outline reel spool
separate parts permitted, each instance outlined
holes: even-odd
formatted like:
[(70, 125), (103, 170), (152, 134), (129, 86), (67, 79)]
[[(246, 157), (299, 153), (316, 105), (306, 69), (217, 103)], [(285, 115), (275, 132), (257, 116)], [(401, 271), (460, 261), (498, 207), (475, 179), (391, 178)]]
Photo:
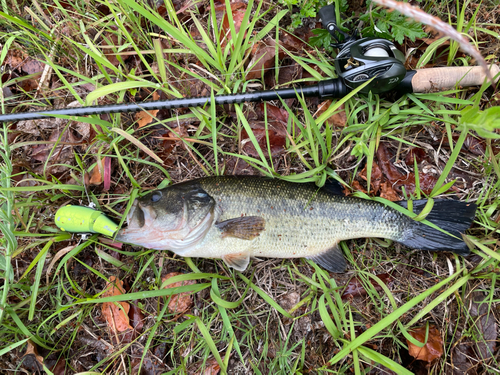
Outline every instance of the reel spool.
[(393, 43), (387, 40), (379, 38), (364, 38), (357, 41), (347, 44), (339, 53), (334, 63), (337, 74), (350, 89), (354, 89), (370, 79), (374, 78), (370, 85), (360, 91), (367, 94), (370, 90), (374, 94), (390, 91), (397, 87), (405, 77), (407, 72), (404, 63), (404, 57), (403, 53), (396, 49)]

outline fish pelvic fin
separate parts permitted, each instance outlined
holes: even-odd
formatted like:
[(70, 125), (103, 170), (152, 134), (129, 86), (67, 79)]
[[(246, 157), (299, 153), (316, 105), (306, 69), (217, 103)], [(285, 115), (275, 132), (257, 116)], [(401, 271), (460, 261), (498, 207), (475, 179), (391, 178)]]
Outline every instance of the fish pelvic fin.
[(310, 259), (327, 270), (331, 272), (337, 273), (341, 273), (345, 272), (346, 262), (341, 250), (337, 243), (336, 245), (319, 254), (312, 256), (307, 257), (307, 259)]
[(233, 237), (246, 240), (251, 240), (259, 236), (261, 232), (265, 229), (265, 219), (261, 217), (257, 216), (244, 216), (242, 217), (226, 220), (216, 224), (222, 234), (222, 238), (229, 237)]
[[(443, 230), (449, 232), (452, 236), (435, 229), (423, 223), (417, 221), (404, 233), (402, 238), (394, 240), (411, 248), (432, 251), (449, 251), (461, 255), (468, 255), (470, 251), (467, 245), (462, 239), (462, 235), (471, 225), (475, 217), (475, 213), (477, 206), (473, 203), (464, 202), (455, 200), (435, 200), (433, 208), (425, 219), (436, 225)], [(426, 205), (427, 200), (413, 201), (414, 212), (419, 213)], [(407, 207), (407, 202), (398, 202), (402, 207)]]
[(244, 252), (240, 252), (228, 254), (222, 256), (223, 261), (230, 267), (236, 269), (236, 270), (241, 272), (245, 271), (249, 263), (250, 259), (250, 252), (248, 251), (242, 251)]

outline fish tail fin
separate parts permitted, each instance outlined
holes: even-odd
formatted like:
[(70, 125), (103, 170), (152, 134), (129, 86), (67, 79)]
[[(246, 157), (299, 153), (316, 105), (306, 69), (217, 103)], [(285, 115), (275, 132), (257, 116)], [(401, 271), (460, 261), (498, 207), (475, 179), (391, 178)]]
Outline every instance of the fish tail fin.
[[(449, 251), (461, 255), (468, 255), (470, 251), (467, 245), (462, 239), (462, 235), (471, 225), (475, 217), (475, 212), (477, 207), (474, 203), (470, 203), (453, 200), (435, 200), (433, 208), (426, 218), (427, 220), (436, 225), (454, 236), (449, 235), (420, 222), (415, 221), (413, 226), (404, 234), (403, 238), (396, 241), (412, 248), (417, 249), (435, 251)], [(414, 212), (419, 213), (425, 207), (427, 200), (413, 201)], [(407, 202), (398, 202), (403, 207), (407, 208)]]

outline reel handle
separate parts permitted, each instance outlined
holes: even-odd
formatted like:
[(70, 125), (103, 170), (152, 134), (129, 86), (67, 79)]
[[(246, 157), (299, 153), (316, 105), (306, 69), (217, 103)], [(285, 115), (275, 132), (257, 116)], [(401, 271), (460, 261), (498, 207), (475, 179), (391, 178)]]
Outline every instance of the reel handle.
[[(408, 72), (406, 77), (402, 84), (404, 86), (403, 92), (425, 93), (431, 91), (443, 91), (459, 87), (465, 87), (480, 86), (488, 79), (482, 67), (477, 66), (471, 67), (447, 67), (420, 69)], [(498, 65), (492, 65), (489, 70), (497, 83), (500, 78), (499, 74), (500, 68)]]

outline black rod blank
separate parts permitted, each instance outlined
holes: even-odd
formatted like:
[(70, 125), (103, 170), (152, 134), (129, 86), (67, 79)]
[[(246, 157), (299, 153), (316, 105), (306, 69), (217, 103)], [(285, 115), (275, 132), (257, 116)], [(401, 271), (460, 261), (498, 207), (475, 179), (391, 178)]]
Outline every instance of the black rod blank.
[[(45, 118), (56, 115), (75, 116), (97, 115), (109, 113), (135, 112), (145, 110), (168, 109), (195, 107), (201, 107), (211, 104), (211, 97), (192, 97), (190, 98), (185, 98), (144, 102), (115, 104), (100, 106), (94, 106), (58, 109), (34, 112), (24, 112), (0, 115), (0, 122), (4, 122), (39, 119)], [(290, 88), (275, 90), (242, 93), (223, 95), (218, 95), (214, 97), (216, 105), (230, 104), (234, 104), (246, 102), (256, 102), (294, 98), (300, 95), (305, 97), (334, 98), (339, 98), (347, 94), (349, 90), (340, 79), (329, 79), (314, 85), (295, 88)]]

